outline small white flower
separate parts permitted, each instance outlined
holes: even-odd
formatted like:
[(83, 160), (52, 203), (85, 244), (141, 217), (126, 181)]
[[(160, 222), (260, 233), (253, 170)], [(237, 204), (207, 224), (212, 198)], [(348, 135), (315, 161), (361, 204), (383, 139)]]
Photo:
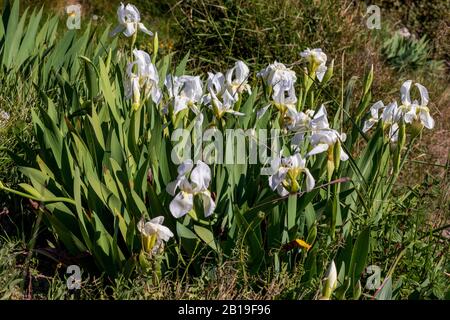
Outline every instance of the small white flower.
[(242, 92), (246, 91), (251, 95), (251, 89), (248, 83), (248, 79), (250, 71), (246, 64), (242, 61), (237, 61), (234, 67), (228, 70), (225, 77), (228, 90), (233, 97), (233, 98), (237, 100), (237, 95), (242, 93)]
[(125, 83), (125, 95), (127, 99), (133, 98), (133, 108), (138, 109), (141, 103), (141, 90), (145, 99), (151, 96), (154, 103), (158, 104), (162, 96), (162, 94), (158, 86), (159, 82), (159, 76), (156, 67), (152, 64), (150, 55), (144, 51), (140, 50), (134, 49), (133, 54), (136, 60), (128, 64), (127, 69), (127, 80)]
[(8, 122), (10, 118), (10, 114), (7, 112), (3, 110), (0, 110), (0, 120), (6, 122), (7, 120)]
[(380, 110), (384, 108), (384, 105), (382, 101), (377, 101), (370, 109), (371, 116), (366, 122), (365, 120), (364, 126), (362, 130), (364, 133), (371, 129), (380, 119), (380, 113), (379, 115)]
[(164, 243), (170, 240), (169, 239), (175, 235), (170, 231), (170, 229), (163, 225), (164, 219), (163, 215), (158, 217), (154, 218), (149, 221), (145, 222), (144, 216), (137, 225), (137, 229), (141, 234), (143, 238), (144, 242), (144, 249), (145, 251), (153, 254), (159, 252), (163, 249)]
[(185, 109), (190, 108), (195, 114), (199, 114), (199, 110), (196, 104), (202, 101), (203, 92), (202, 83), (199, 76), (192, 76), (184, 75), (179, 77), (170, 75), (168, 75), (165, 80), (165, 85), (167, 88), (169, 93), (169, 97), (173, 99), (174, 107), (174, 111), (175, 116), (179, 112)]
[(398, 30), (397, 29), (397, 33), (401, 36), (405, 38), (407, 38), (411, 37), (411, 34), (409, 30), (405, 27), (402, 28)]
[(300, 56), (307, 60), (310, 64), (312, 72), (315, 72), (317, 79), (321, 82), (327, 70), (326, 64), (327, 58), (326, 54), (320, 48), (312, 49), (312, 50), (308, 48), (307, 49), (300, 53)]
[(140, 14), (138, 10), (135, 6), (131, 4), (127, 4), (125, 7), (122, 2), (117, 11), (117, 13), (119, 24), (111, 33), (111, 36), (114, 36), (121, 32), (127, 37), (132, 36), (139, 30), (151, 36), (154, 34), (146, 28), (141, 22)]
[[(211, 216), (216, 206), (214, 201), (208, 188), (211, 180), (211, 171), (208, 165), (201, 161), (198, 161), (196, 166), (193, 170), (193, 164), (192, 160), (185, 160), (178, 168), (178, 176), (176, 180), (167, 185), (166, 190), (168, 193), (175, 197), (171, 202), (169, 206), (171, 213), (175, 218), (179, 218), (185, 215), (193, 209), (194, 201), (194, 196), (200, 196), (202, 200), (204, 209), (205, 217)], [(175, 195), (177, 189), (180, 189), (179, 193)]]
[(284, 196), (288, 195), (291, 192), (298, 192), (300, 187), (298, 184), (297, 180), (302, 173), (304, 173), (306, 177), (306, 189), (309, 193), (314, 187), (315, 181), (309, 170), (306, 166), (306, 160), (302, 158), (300, 154), (298, 153), (288, 157), (278, 157), (273, 160), (271, 164), (271, 168), (275, 173), (269, 177), (269, 185), (272, 190), (277, 191), (279, 195)]

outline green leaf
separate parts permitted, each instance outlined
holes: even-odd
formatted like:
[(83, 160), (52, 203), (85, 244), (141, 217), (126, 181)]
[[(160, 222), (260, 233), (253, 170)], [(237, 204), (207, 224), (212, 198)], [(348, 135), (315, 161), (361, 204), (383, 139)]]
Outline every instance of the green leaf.
[(175, 72), (175, 76), (181, 76), (185, 74), (185, 71), (188, 60), (190, 55), (190, 51), (188, 51), (188, 52), (183, 58), (177, 67)]
[(362, 231), (359, 235), (354, 245), (351, 258), (349, 272), (349, 276), (353, 279), (352, 283), (352, 287), (354, 287), (366, 265), (369, 251), (370, 237), (370, 229), (368, 228)]
[(296, 225), (297, 211), (297, 195), (295, 194), (293, 195), (289, 195), (288, 199), (288, 203), (287, 222), (287, 228), (290, 233), (291, 233)]
[(391, 277), (388, 277), (384, 282), (383, 287), (376, 293), (375, 298), (378, 300), (392, 300), (392, 296), (393, 290), (392, 285), (392, 281)]
[(182, 224), (178, 222), (176, 224), (177, 233), (179, 237), (189, 239), (198, 239), (198, 237), (189, 229)]
[(203, 227), (196, 225), (194, 225), (194, 230), (200, 239), (213, 249), (213, 250), (218, 251), (214, 238), (214, 237), (211, 231)]
[(89, 250), (92, 250), (92, 245), (91, 238), (87, 229), (85, 218), (85, 212), (82, 207), (81, 190), (81, 185), (80, 172), (78, 167), (76, 167), (74, 177), (74, 198), (76, 205), (76, 211), (78, 218), (81, 233), (84, 240)]

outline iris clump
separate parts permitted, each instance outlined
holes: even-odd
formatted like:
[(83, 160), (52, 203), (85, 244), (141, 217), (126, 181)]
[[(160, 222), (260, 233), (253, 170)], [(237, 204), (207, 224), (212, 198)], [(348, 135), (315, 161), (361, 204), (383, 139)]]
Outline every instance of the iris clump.
[[(320, 48), (302, 50), (297, 53), (298, 63), (275, 62), (253, 71), (245, 60), (236, 60), (227, 67), (205, 73), (186, 71), (187, 56), (175, 67), (171, 56), (160, 56), (158, 37), (145, 27), (138, 9), (132, 4), (121, 4), (117, 11), (118, 26), (108, 34), (127, 38), (123, 48), (113, 46), (90, 57), (82, 55), (83, 68), (67, 74), (80, 74), (77, 82), (60, 76), (58, 94), (42, 91), (44, 107), (32, 112), (32, 118), (38, 151), (33, 162), (22, 170), (30, 182), (20, 184), (21, 191), (1, 182), (0, 189), (31, 199), (53, 234), (72, 256), (86, 254), (95, 264), (97, 269), (111, 277), (141, 275), (152, 277), (157, 284), (163, 274), (200, 274), (206, 262), (214, 266), (224, 261), (238, 259), (244, 275), (301, 270), (300, 283), (316, 289), (315, 297), (325, 299), (360, 298), (365, 271), (371, 261), (369, 257), (377, 240), (374, 231), (381, 227), (390, 207), (389, 200), (393, 186), (418, 134), (423, 128), (432, 129), (436, 126), (430, 110), (430, 96), (424, 86), (411, 80), (404, 82), (400, 90), (400, 102), (372, 102), (373, 67), (364, 80), (361, 101), (354, 109), (348, 108), (328, 91), (334, 72), (334, 60)], [(250, 133), (250, 139), (236, 147), (226, 161), (212, 161), (204, 146), (213, 146), (228, 134), (235, 134), (230, 144), (239, 141), (241, 131)], [(153, 39), (153, 50), (143, 49), (135, 39), (140, 31), (147, 41)], [(246, 153), (255, 143), (258, 147), (257, 161), (252, 163)], [(0, 110), (0, 129), (9, 119), (9, 114)], [(267, 144), (263, 137), (269, 132), (275, 133)], [(384, 273), (388, 279), (393, 273), (390, 268)], [(244, 162), (233, 161), (241, 155)]]

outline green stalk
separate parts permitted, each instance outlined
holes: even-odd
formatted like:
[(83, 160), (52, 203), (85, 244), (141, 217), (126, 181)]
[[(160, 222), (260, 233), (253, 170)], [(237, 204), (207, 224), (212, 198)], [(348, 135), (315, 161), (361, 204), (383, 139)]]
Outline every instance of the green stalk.
[(288, 198), (288, 202), (287, 223), (287, 228), (290, 235), (291, 236), (293, 236), (292, 231), (296, 224), (297, 202), (297, 194), (290, 194)]
[(406, 152), (400, 163), (399, 168), (400, 169), (396, 171), (392, 177), (390, 181), (387, 189), (383, 197), (383, 203), (385, 202), (388, 196), (391, 192), (394, 184), (398, 178), (399, 174), (402, 169), (407, 158), (412, 148), (414, 142), (416, 138), (414, 137), (410, 142), (409, 144)]

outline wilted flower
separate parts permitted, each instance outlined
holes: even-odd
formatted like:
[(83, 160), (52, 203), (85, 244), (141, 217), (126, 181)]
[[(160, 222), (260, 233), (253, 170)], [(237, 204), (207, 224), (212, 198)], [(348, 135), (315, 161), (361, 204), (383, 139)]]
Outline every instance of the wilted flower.
[(168, 75), (165, 80), (165, 85), (168, 90), (169, 96), (174, 102), (174, 108), (173, 112), (176, 114), (181, 111), (185, 109), (190, 108), (196, 114), (200, 113), (196, 105), (199, 101), (200, 102), (203, 94), (202, 83), (199, 76), (192, 76), (184, 75), (179, 77), (170, 75)]
[(135, 6), (131, 4), (127, 4), (125, 7), (122, 2), (117, 11), (117, 13), (119, 24), (111, 33), (111, 36), (114, 36), (121, 32), (127, 37), (134, 36), (138, 29), (147, 34), (152, 35), (154, 34), (147, 29), (141, 21), (140, 14), (138, 10)]
[(269, 185), (271, 189), (278, 192), (280, 196), (285, 196), (289, 194), (299, 192), (300, 186), (298, 180), (303, 172), (306, 177), (306, 189), (309, 193), (314, 187), (315, 181), (309, 170), (306, 166), (306, 160), (302, 158), (300, 154), (298, 153), (288, 157), (278, 157), (273, 160), (271, 166), (275, 173), (269, 177)]
[[(202, 199), (204, 211), (206, 217), (210, 216), (213, 212), (216, 206), (214, 201), (208, 188), (211, 180), (211, 171), (208, 165), (201, 161), (198, 161), (196, 166), (193, 170), (193, 164), (192, 160), (185, 160), (178, 168), (178, 176), (176, 180), (167, 185), (166, 190), (168, 193), (175, 197), (171, 202), (169, 206), (172, 214), (175, 218), (179, 218), (185, 215), (194, 208), (194, 197), (198, 195)], [(180, 192), (175, 196), (176, 190), (180, 188)]]
[[(228, 91), (234, 98), (236, 94), (240, 94), (245, 91), (251, 94), (251, 89), (248, 83), (247, 84), (249, 75), (249, 69), (246, 64), (242, 61), (237, 61), (234, 67), (228, 70), (225, 77)], [(236, 99), (237, 101), (237, 96)]]
[(152, 64), (151, 59), (149, 54), (141, 50), (134, 49), (133, 53), (136, 60), (128, 64), (127, 69), (127, 80), (125, 83), (125, 94), (127, 99), (132, 98), (133, 103), (133, 107), (136, 111), (141, 106), (141, 96), (143, 95), (145, 101), (150, 95), (154, 103), (159, 103), (162, 95), (158, 86), (159, 78), (156, 67)]
[(164, 221), (164, 216), (159, 216), (154, 218), (147, 222), (146, 223), (144, 217), (140, 220), (137, 226), (138, 231), (142, 234), (143, 246), (144, 251), (151, 254), (155, 254), (162, 251), (164, 247), (164, 242), (167, 242), (170, 238), (174, 236), (170, 229), (162, 225)]
[(326, 54), (319, 48), (310, 50), (312, 49), (307, 48), (306, 50), (300, 53), (300, 55), (310, 63), (310, 71), (311, 73), (316, 75), (317, 79), (321, 82), (327, 70), (326, 64), (327, 58)]

